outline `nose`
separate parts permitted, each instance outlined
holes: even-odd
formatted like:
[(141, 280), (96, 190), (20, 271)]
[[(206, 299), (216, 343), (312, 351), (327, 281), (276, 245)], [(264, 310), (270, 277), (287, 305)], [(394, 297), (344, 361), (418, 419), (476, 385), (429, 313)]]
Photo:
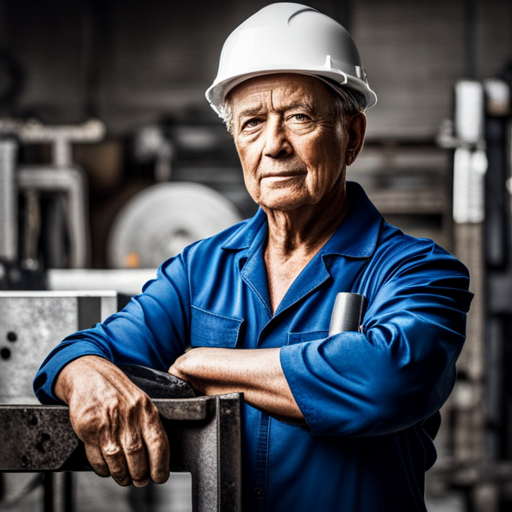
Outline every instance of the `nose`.
[(265, 133), (265, 138), (264, 155), (271, 158), (281, 158), (289, 155), (293, 152), (293, 148), (288, 138), (281, 119), (276, 118), (272, 118), (267, 121)]

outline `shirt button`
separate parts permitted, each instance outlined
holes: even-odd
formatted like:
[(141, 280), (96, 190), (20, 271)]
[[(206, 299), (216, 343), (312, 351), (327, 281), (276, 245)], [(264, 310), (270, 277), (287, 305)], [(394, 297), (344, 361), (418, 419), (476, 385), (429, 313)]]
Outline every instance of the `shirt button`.
[(259, 500), (261, 500), (263, 497), (263, 490), (259, 488), (255, 488), (254, 491), (254, 499)]

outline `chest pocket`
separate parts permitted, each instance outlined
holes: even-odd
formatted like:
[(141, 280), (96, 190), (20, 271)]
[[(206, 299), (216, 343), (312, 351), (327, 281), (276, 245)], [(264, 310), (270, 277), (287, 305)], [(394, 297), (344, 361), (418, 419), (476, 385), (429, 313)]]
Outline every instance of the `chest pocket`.
[(238, 340), (240, 330), (243, 320), (241, 319), (219, 315), (197, 307), (192, 305), (191, 326), (191, 347), (208, 347), (235, 348)]
[(288, 332), (288, 345), (297, 344), (297, 343), (313, 341), (320, 340), (327, 338), (329, 334), (328, 331), (319, 331), (295, 332)]

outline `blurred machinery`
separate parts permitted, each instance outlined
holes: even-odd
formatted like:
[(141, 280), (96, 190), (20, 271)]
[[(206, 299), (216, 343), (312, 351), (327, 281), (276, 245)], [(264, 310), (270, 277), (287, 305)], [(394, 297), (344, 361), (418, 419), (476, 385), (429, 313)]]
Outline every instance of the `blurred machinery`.
[(512, 178), (511, 158), (512, 144), (511, 75), (509, 69), (502, 78), (482, 81), (461, 79), (455, 86), (455, 119), (444, 124), (439, 135), (438, 144), (453, 151), (453, 188), (454, 252), (470, 269), (472, 290), (475, 294), (467, 325), (467, 341), (458, 364), (458, 383), (444, 410), (445, 422), (439, 441), (439, 461), (428, 476), (429, 489), (433, 494), (454, 489), (462, 493), (466, 512), (499, 512), (512, 510), (512, 399), (509, 367), (512, 362), (510, 343), (512, 332), (512, 279), (511, 184)]
[[(80, 126), (45, 126), (35, 121), (21, 122), (3, 119), (0, 124), (0, 285), (4, 289), (42, 289), (46, 287), (53, 269), (90, 269), (90, 241), (87, 181), (84, 170), (72, 162), (72, 143), (100, 142), (106, 130), (101, 122), (92, 120)], [(218, 136), (196, 126), (187, 133), (186, 127), (173, 128), (172, 133), (161, 124), (141, 127), (130, 142), (137, 169), (150, 176), (142, 190), (129, 198), (117, 213), (115, 219), (105, 221), (112, 224), (107, 242), (108, 266), (113, 269), (156, 268), (166, 259), (179, 253), (186, 245), (214, 234), (241, 220), (241, 216), (232, 199), (239, 204), (249, 197), (239, 190), (243, 188), (238, 168), (219, 166), (202, 167), (200, 162), (193, 162), (193, 167), (179, 166), (171, 183), (172, 161), (178, 146), (180, 155), (187, 154), (187, 143), (195, 154), (212, 156), (212, 147), (218, 152)], [(43, 165), (18, 165), (18, 155), (22, 144), (50, 144), (52, 149), (52, 163)], [(69, 273), (68, 279), (73, 279), (73, 273)]]
[(118, 215), (112, 227), (108, 250), (108, 259), (110, 268), (156, 268), (169, 257), (177, 255), (187, 246), (196, 241), (213, 235), (240, 221), (240, 216), (233, 205), (226, 198), (216, 191), (198, 183), (185, 183), (161, 183), (141, 191), (126, 204)]
[[(40, 250), (44, 252), (45, 266), (66, 266), (77, 268), (86, 266), (89, 258), (89, 234), (87, 212), (86, 183), (82, 170), (71, 163), (71, 143), (76, 142), (95, 142), (103, 137), (105, 129), (101, 122), (93, 120), (79, 126), (65, 126), (55, 127), (45, 126), (35, 121), (21, 122), (2, 120), (0, 124), (0, 185), (0, 287), (6, 289), (36, 289), (44, 287), (44, 277), (42, 273)], [(18, 150), (19, 144), (50, 143), (52, 147), (52, 163), (47, 165), (28, 165), (18, 166)], [(42, 237), (42, 196), (50, 197), (45, 213), (46, 237)]]
[[(42, 290), (48, 288), (74, 290), (68, 292), (0, 291), (0, 324), (3, 340), (0, 344), (0, 395), (0, 404), (36, 402), (31, 391), (32, 378), (44, 355), (69, 332), (90, 326), (118, 310), (126, 301), (126, 296), (115, 292), (75, 290), (98, 290), (113, 289), (132, 295), (139, 292), (143, 283), (154, 276), (155, 269), (164, 260), (180, 252), (184, 246), (215, 233), (242, 219), (236, 207), (221, 193), (203, 184), (182, 181), (170, 182), (172, 147), (169, 139), (146, 127), (139, 132), (133, 147), (139, 163), (147, 164), (154, 174), (155, 183), (134, 195), (117, 213), (108, 245), (112, 270), (93, 270), (89, 268), (90, 248), (87, 183), (84, 170), (72, 162), (71, 144), (97, 142), (103, 138), (106, 129), (101, 122), (92, 120), (79, 126), (46, 126), (35, 121), (19, 122), (4, 118), (0, 123), (0, 290)], [(0, 506), (33, 506), (38, 499), (46, 512), (61, 509), (69, 512), (74, 506), (76, 487), (70, 474), (55, 475), (48, 474), (35, 476), (0, 474)], [(120, 499), (147, 510), (158, 495), (152, 486), (144, 491), (112, 489), (112, 483), (105, 492), (118, 494)], [(52, 148), (51, 164), (20, 164), (19, 153), (28, 144), (44, 144)], [(196, 139), (195, 146), (205, 148), (205, 139)], [(29, 349), (34, 339), (38, 339), (37, 350)], [(80, 486), (92, 479), (79, 476)], [(174, 484), (188, 481), (174, 478)]]
[[(188, 245), (196, 241), (213, 235), (240, 221), (242, 218), (226, 186), (226, 181), (235, 176), (235, 189), (237, 184), (242, 188), (239, 169), (225, 165), (223, 158), (219, 158), (219, 149), (226, 140), (233, 145), (222, 129), (221, 138), (217, 131), (204, 126), (186, 127), (164, 123), (142, 126), (135, 133), (132, 143), (133, 158), (139, 166), (146, 166), (156, 182), (133, 196), (123, 205), (113, 221), (107, 242), (107, 263), (109, 268), (156, 268), (168, 258), (177, 255)], [(183, 165), (187, 151), (194, 151), (196, 160), (191, 168)], [(198, 159), (201, 155), (210, 160), (208, 166)], [(198, 172), (203, 174), (201, 178), (192, 181)], [(212, 150), (218, 151), (211, 159)], [(217, 190), (210, 185), (211, 180)]]
[[(0, 291), (0, 328), (0, 368), (0, 404), (35, 403), (31, 388), (32, 378), (44, 355), (69, 332), (90, 326), (121, 308), (129, 296), (140, 292), (143, 283), (152, 278), (158, 265), (194, 241), (214, 234), (242, 219), (231, 199), (242, 203), (247, 198), (238, 191), (243, 187), (238, 170), (231, 166), (231, 180), (222, 159), (218, 159), (221, 167), (211, 166), (205, 169), (196, 159), (191, 167), (178, 166), (174, 182), (170, 182), (172, 161), (177, 152), (208, 155), (219, 150), (218, 139), (206, 130), (202, 137), (200, 126), (188, 131), (182, 127), (172, 129), (177, 142), (171, 143), (170, 135), (160, 124), (142, 127), (131, 142), (130, 147), (139, 170), (151, 175), (151, 180), (144, 180), (145, 186), (129, 199), (116, 214), (108, 241), (110, 269), (90, 269), (89, 196), (85, 169), (72, 162), (72, 145), (100, 142), (105, 134), (105, 126), (100, 121), (92, 120), (77, 126), (50, 126), (34, 121), (20, 121), (0, 117)], [(114, 494), (131, 509), (153, 510), (150, 504), (161, 499), (173, 503), (175, 499), (190, 503), (190, 475), (175, 476), (171, 483), (173, 498), (151, 486), (143, 491), (118, 489), (110, 481), (99, 485), (92, 476), (80, 475), (76, 486), (71, 474), (53, 475), (49, 473), (30, 477), (26, 475), (0, 474), (0, 507), (29, 509), (38, 503), (47, 512), (73, 509), (81, 488), (88, 485), (104, 487), (103, 493)], [(51, 151), (51, 164), (27, 164), (25, 150), (34, 144)], [(206, 175), (219, 191), (198, 181), (198, 173), (204, 179)], [(28, 291), (47, 288), (70, 291), (50, 292)], [(38, 339), (37, 350), (30, 348), (34, 340)], [(187, 181), (195, 174), (196, 182)], [(16, 319), (16, 329), (11, 325)]]

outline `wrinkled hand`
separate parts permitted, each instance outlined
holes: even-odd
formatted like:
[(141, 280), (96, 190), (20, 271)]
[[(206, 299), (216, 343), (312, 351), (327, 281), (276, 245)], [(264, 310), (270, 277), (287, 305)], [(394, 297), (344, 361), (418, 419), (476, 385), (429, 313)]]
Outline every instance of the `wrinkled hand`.
[(169, 478), (169, 443), (156, 408), (148, 396), (132, 383), (120, 370), (107, 360), (94, 356), (85, 356), (70, 363), (61, 371), (54, 390), (58, 397), (69, 405), (71, 423), (78, 437), (84, 442), (87, 457), (96, 474), (105, 477), (111, 475), (119, 485), (126, 486), (132, 483), (138, 487), (146, 485), (150, 478), (157, 483), (163, 483)]

